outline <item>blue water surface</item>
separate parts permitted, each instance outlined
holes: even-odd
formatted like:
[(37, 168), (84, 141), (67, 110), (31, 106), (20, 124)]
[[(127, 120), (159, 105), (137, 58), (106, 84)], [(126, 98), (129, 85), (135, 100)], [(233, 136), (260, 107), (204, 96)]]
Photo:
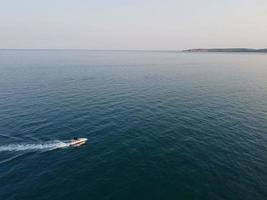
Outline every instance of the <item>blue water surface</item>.
[[(222, 199), (245, 200), (260, 200), (267, 199), (267, 55), (250, 53), (187, 53), (152, 51), (98, 51), (76, 50), (0, 50), (0, 200), (31, 199), (38, 200), (115, 199), (131, 200), (181, 199), (218, 200)], [(88, 138), (88, 144), (77, 148), (61, 147), (65, 142), (75, 136)]]

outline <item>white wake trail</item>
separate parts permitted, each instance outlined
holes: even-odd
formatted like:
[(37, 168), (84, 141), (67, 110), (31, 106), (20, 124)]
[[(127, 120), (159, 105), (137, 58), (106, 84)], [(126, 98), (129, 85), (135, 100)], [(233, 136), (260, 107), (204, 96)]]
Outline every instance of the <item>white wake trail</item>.
[(65, 148), (70, 146), (69, 142), (65, 141), (66, 142), (62, 141), (55, 140), (55, 141), (46, 142), (37, 144), (12, 144), (0, 146), (0, 152), (11, 151), (45, 151), (52, 150), (60, 148)]

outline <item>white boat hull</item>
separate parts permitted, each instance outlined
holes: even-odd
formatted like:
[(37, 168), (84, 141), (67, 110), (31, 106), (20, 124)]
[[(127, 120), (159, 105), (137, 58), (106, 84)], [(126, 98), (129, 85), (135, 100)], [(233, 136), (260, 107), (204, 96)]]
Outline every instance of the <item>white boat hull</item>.
[(86, 143), (88, 139), (86, 138), (77, 138), (79, 139), (71, 140), (70, 145), (70, 146), (77, 147), (82, 145)]

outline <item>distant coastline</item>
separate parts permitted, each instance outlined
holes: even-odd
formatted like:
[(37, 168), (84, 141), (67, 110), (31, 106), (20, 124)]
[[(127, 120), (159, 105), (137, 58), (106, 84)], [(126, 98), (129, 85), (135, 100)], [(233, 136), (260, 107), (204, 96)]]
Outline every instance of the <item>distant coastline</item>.
[(213, 48), (209, 49), (189, 49), (181, 51), (183, 52), (215, 52), (213, 53), (220, 52), (235, 52), (239, 53), (239, 52), (243, 53), (241, 52), (248, 53), (267, 53), (267, 48), (263, 49), (258, 49), (242, 48)]

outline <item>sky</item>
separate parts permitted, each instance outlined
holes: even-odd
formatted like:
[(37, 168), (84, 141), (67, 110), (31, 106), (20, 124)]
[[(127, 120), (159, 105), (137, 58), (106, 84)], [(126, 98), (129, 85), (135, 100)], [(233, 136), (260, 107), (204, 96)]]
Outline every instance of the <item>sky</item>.
[(193, 48), (229, 48), (233, 47), (262, 48), (267, 48), (267, 0), (0, 0), (0, 48), (45, 49), (103, 49), (126, 50), (177, 50)]

